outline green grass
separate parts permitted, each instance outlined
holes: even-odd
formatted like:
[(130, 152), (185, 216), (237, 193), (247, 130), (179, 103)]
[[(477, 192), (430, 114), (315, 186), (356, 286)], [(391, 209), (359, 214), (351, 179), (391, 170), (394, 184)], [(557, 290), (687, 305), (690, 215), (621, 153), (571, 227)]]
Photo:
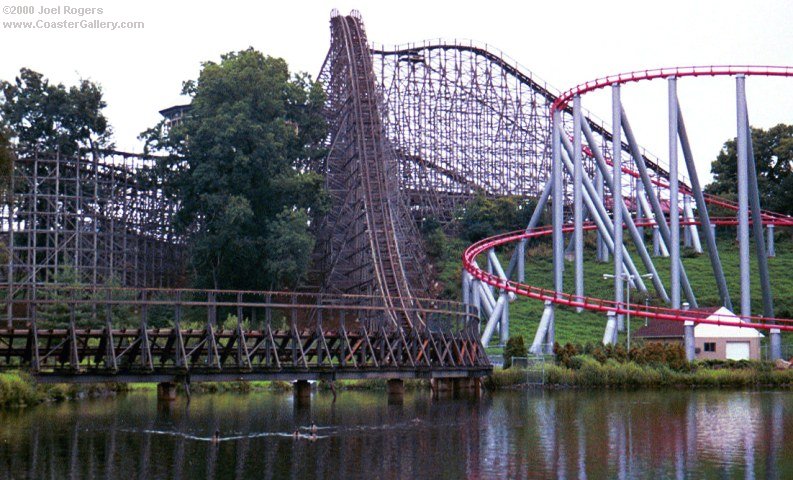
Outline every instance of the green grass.
[(36, 404), (42, 401), (43, 395), (36, 387), (34, 383), (26, 376), (22, 374), (14, 372), (5, 372), (0, 374), (0, 407), (23, 406)]
[[(128, 384), (114, 383), (80, 384), (37, 384), (34, 379), (24, 372), (11, 371), (0, 373), (0, 408), (23, 407), (44, 403), (113, 395), (120, 392), (155, 392), (157, 388), (157, 383), (132, 383)], [(292, 386), (291, 382), (277, 381), (237, 381), (235, 382), (203, 382), (191, 384), (191, 394), (232, 393), (248, 393), (272, 391), (292, 391)], [(183, 385), (178, 383), (178, 388), (183, 392)]]
[[(793, 317), (793, 243), (788, 232), (778, 232), (776, 244), (776, 257), (768, 259), (776, 317)], [(577, 314), (573, 309), (559, 307), (556, 318), (556, 340), (560, 343), (584, 343), (590, 341), (601, 341), (605, 324), (605, 315), (585, 311)], [(699, 306), (704, 307), (719, 305), (718, 292), (707, 252), (697, 255), (692, 252), (684, 252), (683, 262)], [(603, 263), (596, 262), (594, 248), (594, 234), (589, 233), (586, 240), (585, 257), (585, 295), (607, 299), (613, 298), (613, 280), (603, 279), (602, 274), (613, 272), (613, 262)], [(526, 284), (552, 289), (553, 265), (550, 244), (544, 241), (528, 246), (526, 263)], [(435, 262), (447, 297), (460, 299), (460, 287), (461, 255), (467, 243), (459, 239), (450, 239), (442, 259)], [(522, 335), (529, 344), (534, 337), (543, 309), (542, 302), (519, 297), (510, 307), (510, 332), (512, 336)], [(739, 303), (739, 252), (733, 231), (718, 231), (717, 238), (720, 257), (734, 306)], [(754, 312), (762, 312), (762, 301), (754, 249), (752, 245), (752, 307)], [(669, 287), (669, 258), (652, 258), (667, 290)], [(564, 278), (564, 292), (574, 292), (573, 265), (565, 261), (566, 270)], [(502, 264), (507, 266), (512, 250), (511, 246), (499, 254)], [(634, 289), (631, 293), (631, 303), (642, 303), (645, 298)], [(634, 262), (641, 273), (646, 272), (635, 250), (631, 249)], [(631, 328), (634, 332), (644, 324), (644, 319), (631, 318)], [(793, 335), (783, 333), (783, 343), (793, 343)], [(653, 291), (651, 282), (647, 280), (648, 290)], [(485, 259), (479, 259), (480, 266), (485, 266)], [(651, 298), (652, 303), (660, 304)], [(495, 336), (493, 344), (498, 343)]]
[(0, 408), (32, 406), (44, 402), (69, 400), (90, 397), (105, 396), (129, 390), (128, 384), (112, 383), (86, 384), (37, 384), (30, 376), (22, 372), (11, 371), (0, 373)]

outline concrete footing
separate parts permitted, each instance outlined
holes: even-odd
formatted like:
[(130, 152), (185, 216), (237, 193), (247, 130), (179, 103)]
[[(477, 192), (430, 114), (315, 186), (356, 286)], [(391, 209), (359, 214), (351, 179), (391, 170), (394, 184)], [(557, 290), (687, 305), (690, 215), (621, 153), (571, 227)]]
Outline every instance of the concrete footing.
[(294, 395), (294, 399), (296, 403), (302, 405), (306, 405), (310, 404), (311, 396), (311, 384), (306, 380), (298, 380), (294, 382), (294, 389), (293, 391)]
[(453, 387), (453, 391), (455, 395), (470, 393), (475, 387), (475, 379), (471, 378), (457, 378), (452, 382)]
[(453, 379), (431, 379), (431, 385), (433, 396), (438, 397), (450, 397), (453, 391)]
[(686, 321), (684, 324), (684, 346), (686, 357), (689, 362), (696, 360), (696, 352), (694, 331), (695, 327), (694, 322)]
[(432, 379), (431, 382), (433, 397), (438, 398), (448, 398), (452, 397), (456, 398), (473, 396), (478, 397), (481, 391), (481, 378), (469, 378)]
[(177, 388), (176, 383), (172, 382), (163, 382), (157, 384), (157, 397), (158, 401), (172, 401), (176, 400), (177, 394)]
[(781, 349), (781, 336), (780, 329), (770, 329), (770, 360), (776, 360), (782, 358)]
[(401, 404), (404, 400), (404, 391), (405, 393), (404, 381), (401, 379), (388, 379), (387, 384), (388, 404)]

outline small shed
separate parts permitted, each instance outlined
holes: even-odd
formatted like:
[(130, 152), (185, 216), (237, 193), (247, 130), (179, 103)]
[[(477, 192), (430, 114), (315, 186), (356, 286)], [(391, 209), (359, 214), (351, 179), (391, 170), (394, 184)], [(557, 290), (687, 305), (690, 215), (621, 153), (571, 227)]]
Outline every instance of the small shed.
[[(763, 336), (758, 330), (749, 327), (729, 326), (699, 323), (694, 328), (696, 355), (697, 359), (725, 359), (740, 360), (745, 359), (760, 360), (760, 341)], [(709, 316), (707, 320), (716, 320), (742, 322), (742, 320), (725, 307), (721, 307)]]

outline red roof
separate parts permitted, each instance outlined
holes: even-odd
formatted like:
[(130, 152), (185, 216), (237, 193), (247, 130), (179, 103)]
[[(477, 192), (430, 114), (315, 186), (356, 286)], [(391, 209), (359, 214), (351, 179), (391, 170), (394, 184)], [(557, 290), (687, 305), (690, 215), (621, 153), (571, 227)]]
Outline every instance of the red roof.
[[(684, 323), (676, 321), (655, 319), (649, 319), (647, 325), (640, 328), (634, 334), (635, 337), (651, 338), (663, 338), (684, 337)], [(692, 312), (699, 312), (711, 314), (721, 307), (705, 307), (703, 308), (691, 309)]]
[(633, 334), (634, 337), (655, 338), (684, 337), (684, 324), (680, 322), (668, 320), (649, 319), (647, 325), (640, 328)]

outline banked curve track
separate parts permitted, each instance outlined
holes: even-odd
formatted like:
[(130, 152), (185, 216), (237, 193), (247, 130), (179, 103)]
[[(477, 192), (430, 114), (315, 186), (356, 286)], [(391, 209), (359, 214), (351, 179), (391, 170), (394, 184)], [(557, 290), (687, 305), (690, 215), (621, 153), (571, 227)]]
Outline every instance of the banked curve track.
[[(743, 321), (737, 320), (732, 316), (721, 317), (705, 311), (676, 309), (635, 304), (567, 293), (502, 278), (478, 267), (476, 258), (492, 249), (530, 239), (553, 235), (552, 224), (531, 229), (510, 232), (483, 239), (469, 246), (465, 251), (462, 258), (464, 269), (477, 279), (500, 290), (537, 300), (550, 302), (554, 304), (597, 312), (611, 312), (653, 319), (754, 328), (768, 330), (793, 331), (793, 319), (742, 315)], [(579, 85), (563, 93), (554, 100), (551, 111), (566, 110), (573, 97), (613, 85), (675, 77), (728, 76), (744, 75), (749, 76), (793, 77), (793, 67), (777, 66), (693, 66), (638, 71), (605, 77)], [(793, 217), (765, 210), (761, 212), (763, 226), (771, 225), (788, 227), (793, 226)], [(738, 203), (712, 195), (705, 195), (706, 203), (738, 212)], [(711, 218), (711, 223), (718, 226), (738, 226), (738, 219), (734, 217)], [(652, 227), (656, 222), (644, 219), (635, 221), (637, 227)], [(586, 231), (597, 230), (596, 224), (587, 222), (582, 228)], [(699, 223), (681, 218), (680, 225), (699, 225)], [(623, 166), (622, 171), (632, 176), (638, 176), (637, 172)], [(562, 227), (562, 233), (571, 233), (574, 229), (572, 225)], [(669, 188), (669, 184), (658, 181), (657, 185), (662, 188)], [(681, 191), (687, 191), (688, 187), (681, 184)], [(584, 146), (583, 155), (591, 154)]]
[[(428, 156), (414, 158), (403, 152), (399, 137), (389, 130), (389, 96), (386, 80), (376, 77), (372, 56), (396, 58), (395, 64), (409, 65), (422, 59), (427, 52), (450, 50), (465, 51), (496, 67), (541, 97), (544, 104), (569, 113), (571, 97), (614, 83), (625, 83), (677, 75), (682, 76), (736, 75), (742, 69), (733, 67), (715, 67), (646, 71), (605, 78), (584, 84), (567, 92), (558, 93), (513, 61), (485, 46), (440, 42), (389, 49), (369, 47), (360, 16), (356, 11), (348, 16), (333, 14), (331, 20), (331, 48), (319, 76), (328, 96), (327, 117), (333, 129), (329, 138), (329, 153), (324, 170), (330, 191), (336, 195), (326, 228), (328, 249), (320, 254), (323, 290), (333, 292), (381, 295), (385, 304), (400, 307), (399, 302), (412, 302), (414, 297), (431, 295), (427, 288), (428, 273), (426, 256), (404, 190), (400, 162), (420, 161), (462, 184), (479, 164), (461, 164), (463, 169), (446, 171), (449, 167)], [(477, 243), (466, 252), (465, 267), (473, 276), (501, 288), (501, 280), (474, 267), (473, 259), (483, 251)], [(645, 163), (654, 176), (652, 181), (660, 188), (668, 188), (668, 170), (653, 156), (640, 151)], [(484, 241), (489, 247), (548, 233), (542, 228), (515, 236), (497, 237)], [(793, 225), (793, 219), (764, 210), (763, 223), (784, 226)], [(585, 116), (590, 128), (606, 141), (613, 137), (601, 123)], [(737, 203), (714, 196), (707, 196), (708, 203), (737, 211)], [(786, 75), (790, 73), (783, 67), (766, 67), (751, 74)], [(542, 292), (538, 298), (551, 300), (559, 303), (580, 301)], [(595, 308), (621, 312), (628, 307), (611, 305), (597, 299)], [(443, 81), (444, 70), (428, 71), (426, 81)], [(393, 323), (411, 327), (415, 319), (395, 317)], [(485, 109), (494, 108), (480, 98), (469, 96), (468, 101), (481, 103)], [(735, 224), (733, 219), (714, 219), (714, 224)], [(659, 310), (645, 313), (672, 316), (676, 314)], [(681, 181), (680, 192), (690, 192), (690, 187)], [(513, 287), (531, 292), (530, 287), (511, 284), (509, 290)], [(637, 173), (624, 166), (626, 174), (636, 177)], [(478, 138), (461, 137), (467, 141), (476, 143)], [(513, 128), (524, 128), (505, 120)], [(433, 95), (422, 91), (419, 95)]]

